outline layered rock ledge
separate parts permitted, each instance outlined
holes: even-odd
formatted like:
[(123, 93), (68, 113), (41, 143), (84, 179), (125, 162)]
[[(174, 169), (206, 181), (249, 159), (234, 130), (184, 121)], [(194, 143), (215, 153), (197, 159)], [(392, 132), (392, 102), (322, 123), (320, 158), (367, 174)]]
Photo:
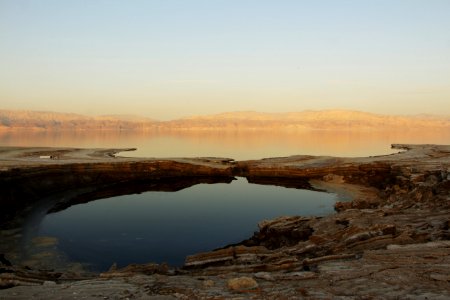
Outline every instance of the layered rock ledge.
[(359, 158), (297, 156), (249, 161), (215, 158), (168, 159), (125, 158), (114, 155), (122, 149), (0, 148), (0, 178), (2, 218), (14, 231), (39, 199), (60, 193), (71, 193), (70, 201), (52, 201), (43, 206), (48, 210), (58, 210), (74, 204), (113, 195), (143, 190), (175, 190), (202, 182), (228, 182), (235, 176), (245, 176), (250, 182), (296, 187), (307, 187), (335, 192), (345, 201), (336, 203), (336, 213), (325, 217), (283, 217), (273, 220), (261, 220), (258, 232), (241, 243), (187, 257), (184, 267), (179, 269), (157, 264), (131, 265), (122, 269), (114, 268), (99, 275), (72, 274), (47, 270), (31, 269), (12, 264), (4, 248), (0, 261), (0, 285), (11, 288), (0, 290), (0, 299), (50, 298), (125, 299), (221, 299), (226, 298), (281, 299), (400, 299), (450, 299), (450, 146), (428, 145), (394, 145), (395, 148), (407, 150), (393, 155)]

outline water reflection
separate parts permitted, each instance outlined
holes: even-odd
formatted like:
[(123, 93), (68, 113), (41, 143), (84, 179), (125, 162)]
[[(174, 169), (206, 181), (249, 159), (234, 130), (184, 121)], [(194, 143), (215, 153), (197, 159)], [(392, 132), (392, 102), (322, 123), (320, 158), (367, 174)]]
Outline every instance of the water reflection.
[(155, 157), (187, 157), (210, 156), (228, 157), (240, 160), (301, 154), (317, 155), (348, 156), (352, 157), (388, 154), (398, 151), (389, 149), (391, 143), (408, 143), (417, 144), (424, 143), (447, 144), (450, 140), (450, 132), (436, 131), (410, 131), (406, 129), (401, 131), (322, 131), (318, 130), (300, 131), (247, 131), (159, 131), (139, 132), (117, 131), (0, 131), (0, 146), (53, 146), (76, 147), (121, 147), (125, 148), (136, 147), (137, 151), (122, 154), (128, 156)]
[(256, 229), (259, 221), (285, 215), (325, 215), (333, 212), (333, 205), (336, 199), (335, 195), (321, 192), (248, 184), (245, 178), (239, 178), (230, 184), (201, 184), (176, 192), (153, 192), (115, 197), (73, 206), (63, 211), (47, 215), (40, 226), (39, 235), (56, 237), (59, 241), (59, 248), (73, 260), (88, 263), (96, 270), (105, 270), (115, 261), (120, 267), (132, 263), (167, 262), (173, 265), (182, 265), (186, 255), (212, 250), (219, 247), (241, 241), (251, 236)]

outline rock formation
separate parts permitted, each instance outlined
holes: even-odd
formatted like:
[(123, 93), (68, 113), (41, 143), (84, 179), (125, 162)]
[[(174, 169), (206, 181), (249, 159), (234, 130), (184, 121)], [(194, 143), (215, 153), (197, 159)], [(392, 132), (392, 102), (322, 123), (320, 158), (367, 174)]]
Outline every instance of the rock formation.
[[(2, 148), (0, 154), (0, 175), (3, 192), (0, 199), (3, 207), (15, 202), (18, 185), (22, 187), (21, 196), (30, 194), (8, 214), (16, 216), (24, 214), (24, 208), (30, 208), (39, 197), (62, 191), (76, 190), (73, 202), (52, 202), (49, 209), (60, 209), (69, 205), (102, 197), (110, 186), (119, 186), (117, 193), (125, 193), (123, 183), (135, 183), (138, 190), (142, 180), (163, 186), (165, 181), (187, 180), (179, 187), (207, 180), (229, 180), (234, 176), (244, 176), (253, 182), (291, 186), (299, 186), (336, 192), (344, 199), (351, 200), (336, 203), (336, 213), (325, 217), (283, 217), (273, 220), (261, 220), (258, 232), (242, 242), (209, 252), (187, 256), (184, 267), (178, 269), (163, 265), (132, 265), (122, 269), (114, 268), (100, 275), (28, 269), (13, 264), (5, 254), (0, 261), (0, 284), (4, 287), (16, 287), (0, 290), (0, 299), (20, 299), (32, 296), (43, 299), (53, 296), (83, 298), (140, 298), (159, 296), (168, 299), (217, 299), (221, 298), (280, 299), (445, 299), (450, 297), (450, 146), (424, 145), (394, 145), (406, 151), (391, 155), (362, 158), (347, 158), (300, 156), (236, 162), (229, 159), (210, 158), (161, 160), (117, 157), (113, 154), (121, 150), (52, 149)], [(55, 159), (39, 159), (46, 154)], [(80, 184), (88, 190), (77, 190)], [(38, 178), (39, 184), (33, 184)]]

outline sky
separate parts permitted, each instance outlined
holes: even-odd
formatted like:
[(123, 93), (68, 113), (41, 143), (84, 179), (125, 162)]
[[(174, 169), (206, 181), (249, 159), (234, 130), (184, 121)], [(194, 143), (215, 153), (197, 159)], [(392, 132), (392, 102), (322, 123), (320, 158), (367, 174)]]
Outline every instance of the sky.
[(131, 1), (99, 0), (0, 0), (0, 109), (20, 109), (71, 112), (92, 115), (115, 114), (136, 114), (162, 120), (186, 116), (233, 111), (282, 112), (341, 108), (387, 114), (433, 114), (450, 115), (450, 0), (328, 0), (303, 1), (299, 0), (135, 0)]

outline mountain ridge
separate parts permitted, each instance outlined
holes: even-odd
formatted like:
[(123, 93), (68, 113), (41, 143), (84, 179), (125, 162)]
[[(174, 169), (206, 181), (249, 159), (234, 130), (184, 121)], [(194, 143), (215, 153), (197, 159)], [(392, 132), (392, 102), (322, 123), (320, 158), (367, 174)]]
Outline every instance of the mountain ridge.
[(271, 113), (252, 111), (241, 111), (229, 112), (207, 115), (200, 115), (165, 121), (159, 121), (146, 117), (131, 115), (113, 115), (87, 116), (79, 114), (42, 111), (20, 110), (10, 110), (0, 109), (0, 129), (16, 129), (21, 128), (47, 130), (65, 130), (69, 129), (82, 130), (151, 130), (155, 129), (186, 130), (235, 129), (346, 129), (369, 129), (373, 130), (395, 128), (433, 128), (450, 130), (450, 116), (424, 115), (387, 115), (351, 110), (336, 109), (322, 110), (309, 110), (298, 112)]

